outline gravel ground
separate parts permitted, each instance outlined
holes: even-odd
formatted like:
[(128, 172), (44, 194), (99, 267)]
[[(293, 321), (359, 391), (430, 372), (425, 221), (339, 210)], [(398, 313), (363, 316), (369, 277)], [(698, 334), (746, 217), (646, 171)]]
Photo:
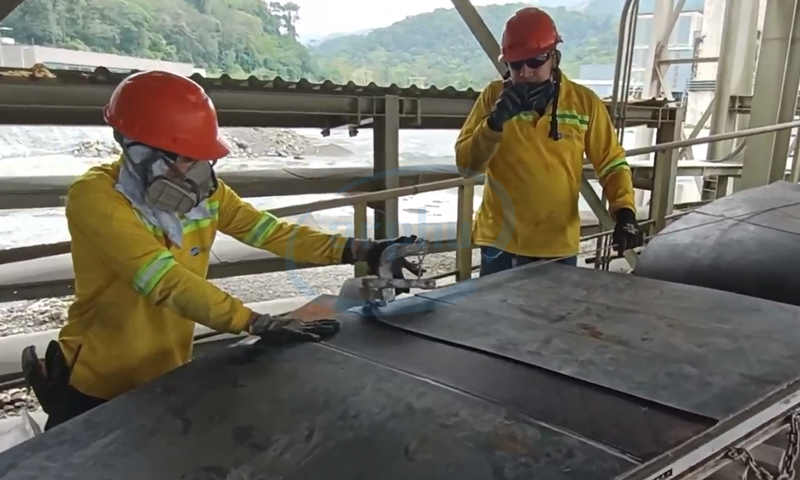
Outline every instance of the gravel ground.
[[(18, 416), (24, 407), (31, 412), (38, 410), (40, 407), (32, 391), (29, 395), (24, 388), (15, 388), (4, 391), (0, 391), (0, 419), (12, 416)], [(39, 426), (44, 428), (44, 425)]]

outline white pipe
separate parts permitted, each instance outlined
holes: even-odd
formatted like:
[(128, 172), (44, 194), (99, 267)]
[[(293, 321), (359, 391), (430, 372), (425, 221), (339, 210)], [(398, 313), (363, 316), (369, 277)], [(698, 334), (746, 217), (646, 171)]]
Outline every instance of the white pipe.
[(752, 136), (774, 132), (782, 130), (800, 127), (800, 120), (796, 121), (771, 125), (725, 133), (717, 135), (665, 143), (655, 145), (648, 147), (636, 148), (627, 150), (627, 156), (631, 157), (638, 155), (670, 150), (677, 148), (686, 147), (696, 145)]

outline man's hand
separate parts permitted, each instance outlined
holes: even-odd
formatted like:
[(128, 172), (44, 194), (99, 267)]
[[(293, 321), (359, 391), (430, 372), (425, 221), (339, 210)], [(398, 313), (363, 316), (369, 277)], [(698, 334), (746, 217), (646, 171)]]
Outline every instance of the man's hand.
[(487, 120), (487, 124), (491, 130), (502, 133), (504, 124), (511, 119), (524, 110), (525, 106), (528, 101), (528, 87), (524, 84), (517, 84), (509, 82), (507, 82)]
[(271, 316), (266, 314), (258, 315), (252, 321), (248, 329), (248, 333), (260, 336), (264, 339), (277, 343), (285, 343), (293, 341), (307, 341), (316, 342), (339, 332), (340, 326), (336, 320), (323, 320), (308, 322), (294, 318), (291, 312), (276, 316)]
[(543, 111), (550, 103), (553, 99), (555, 91), (555, 86), (552, 81), (548, 80), (537, 84), (527, 84), (527, 95), (526, 110), (538, 112)]
[(612, 237), (612, 242), (619, 256), (627, 250), (644, 245), (644, 234), (640, 229), (634, 212), (628, 208), (622, 208), (615, 212), (616, 225)]

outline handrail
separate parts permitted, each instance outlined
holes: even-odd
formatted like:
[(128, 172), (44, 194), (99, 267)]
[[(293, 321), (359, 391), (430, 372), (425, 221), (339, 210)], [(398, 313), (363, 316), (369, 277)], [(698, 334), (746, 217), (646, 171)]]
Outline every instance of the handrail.
[[(323, 210), (355, 205), (361, 202), (375, 202), (422, 193), (460, 187), (475, 180), (464, 178), (455, 178), (411, 186), (353, 195), (348, 197), (325, 200), (272, 209), (271, 213), (279, 217), (291, 216)], [(626, 151), (629, 157), (670, 150), (678, 148), (758, 135), (788, 129), (800, 127), (800, 121), (793, 121), (784, 123), (765, 126), (697, 138), (658, 144), (648, 147), (636, 148)], [(61, 242), (52, 244), (21, 247), (10, 249), (0, 250), (0, 265), (69, 253), (70, 249), (70, 242)]]
[[(475, 180), (463, 178), (455, 178), (393, 189), (358, 194), (347, 197), (325, 200), (278, 208), (269, 211), (279, 217), (291, 216), (323, 210), (355, 205), (360, 202), (374, 202), (406, 196), (451, 188), (457, 188)], [(630, 149), (626, 152), (629, 157), (670, 150), (678, 148), (758, 135), (788, 129), (800, 127), (800, 120), (731, 132), (710, 136), (658, 144), (648, 147)], [(52, 244), (21, 247), (10, 249), (0, 250), (0, 265), (69, 253), (70, 249), (70, 242), (61, 242)]]
[(631, 149), (626, 152), (627, 156), (632, 157), (640, 155), (670, 150), (684, 147), (735, 139), (800, 127), (800, 120), (783, 123), (724, 133), (698, 138), (677, 141), (657, 144), (649, 147), (644, 147)]
[[(353, 206), (357, 204), (375, 202), (423, 193), (460, 187), (469, 183), (475, 184), (475, 180), (461, 177), (453, 179), (431, 182), (408, 187), (403, 187), (359, 194), (344, 197), (282, 207), (269, 210), (272, 214), (278, 217), (284, 217), (349, 206)], [(0, 250), (0, 265), (13, 263), (69, 253), (71, 248), (71, 242), (67, 241), (43, 245), (37, 245)]]

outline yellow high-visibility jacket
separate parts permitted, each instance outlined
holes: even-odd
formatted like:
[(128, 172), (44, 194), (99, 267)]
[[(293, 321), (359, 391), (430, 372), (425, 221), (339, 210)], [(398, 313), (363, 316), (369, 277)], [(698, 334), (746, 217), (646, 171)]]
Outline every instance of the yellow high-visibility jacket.
[(206, 201), (212, 216), (198, 220), (184, 220), (182, 249), (172, 245), (158, 228), (148, 223), (115, 188), (121, 164), (117, 162), (91, 168), (69, 188), (66, 204), (66, 215), (72, 242), (72, 257), (75, 276), (75, 300), (69, 309), (67, 324), (60, 331), (59, 342), (68, 361), (75, 364), (70, 383), (83, 394), (109, 399), (124, 393), (191, 360), (195, 321), (221, 332), (240, 333), (253, 313), (240, 300), (229, 295), (206, 280), (212, 243), (218, 230), (245, 243), (303, 263), (330, 264), (340, 263), (346, 238), (284, 221), (245, 202), (220, 180), (218, 190)]
[(579, 191), (585, 153), (596, 171), (612, 213), (623, 206), (635, 210), (631, 173), (606, 107), (593, 91), (562, 76), (557, 118), (561, 140), (555, 141), (549, 137), (552, 108), (548, 107), (544, 116), (526, 112), (506, 123), (502, 132), (493, 132), (487, 125), (486, 120), (503, 89), (502, 80), (493, 81), (480, 94), (456, 141), (456, 161), (463, 174), (485, 173), (487, 178), (481, 206), (476, 214), (472, 234), (472, 243), (483, 246), (494, 246), (511, 253), (525, 256), (551, 258), (578, 254), (580, 236)]

